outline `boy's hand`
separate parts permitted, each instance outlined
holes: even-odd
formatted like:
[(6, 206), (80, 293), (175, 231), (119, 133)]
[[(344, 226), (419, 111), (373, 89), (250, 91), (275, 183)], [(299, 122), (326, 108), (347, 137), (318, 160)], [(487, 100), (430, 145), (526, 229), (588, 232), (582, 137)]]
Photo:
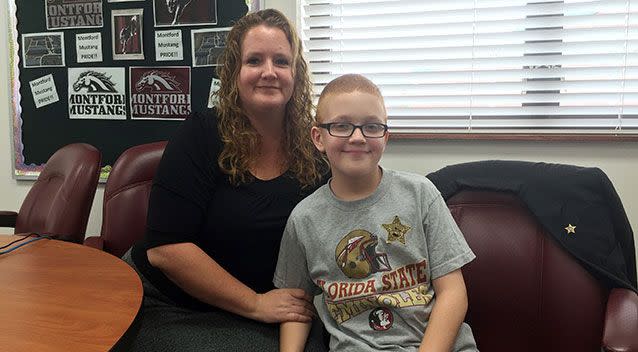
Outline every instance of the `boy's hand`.
[(311, 302), (312, 298), (302, 289), (274, 289), (263, 294), (257, 294), (255, 308), (253, 312), (253, 319), (267, 323), (294, 322), (311, 322), (314, 315), (314, 308)]

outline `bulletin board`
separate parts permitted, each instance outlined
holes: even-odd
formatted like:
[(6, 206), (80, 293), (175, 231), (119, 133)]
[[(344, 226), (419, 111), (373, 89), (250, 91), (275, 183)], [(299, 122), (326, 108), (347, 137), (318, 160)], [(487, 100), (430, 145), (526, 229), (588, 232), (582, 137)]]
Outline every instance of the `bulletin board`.
[(259, 1), (229, 0), (9, 0), (9, 35), (11, 94), (13, 129), (14, 175), (20, 179), (33, 179), (37, 176), (50, 156), (64, 145), (79, 142), (90, 143), (102, 152), (102, 179), (107, 176), (111, 166), (122, 152), (131, 146), (169, 139), (181, 122), (193, 111), (202, 111), (211, 106), (209, 96), (218, 84), (215, 74), (216, 61), (225, 46), (226, 35), (233, 23), (248, 11), (259, 9)]

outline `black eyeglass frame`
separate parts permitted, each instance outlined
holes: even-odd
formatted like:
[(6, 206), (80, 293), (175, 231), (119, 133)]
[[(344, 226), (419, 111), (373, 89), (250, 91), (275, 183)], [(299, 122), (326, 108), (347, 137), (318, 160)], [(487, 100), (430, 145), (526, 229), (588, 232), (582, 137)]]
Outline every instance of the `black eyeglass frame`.
[[(387, 134), (388, 128), (387, 124), (377, 123), (369, 123), (357, 125), (351, 123), (341, 122), (334, 122), (332, 123), (327, 123), (317, 124), (318, 127), (326, 129), (331, 136), (339, 138), (349, 138), (353, 135), (355, 130), (359, 129), (365, 138), (383, 138)], [(367, 136), (364, 130), (364, 126), (370, 126), (368, 125), (383, 126), (383, 134), (380, 136)], [(352, 129), (349, 135), (337, 135), (333, 134), (332, 129), (331, 129), (333, 125), (348, 125), (352, 127)]]

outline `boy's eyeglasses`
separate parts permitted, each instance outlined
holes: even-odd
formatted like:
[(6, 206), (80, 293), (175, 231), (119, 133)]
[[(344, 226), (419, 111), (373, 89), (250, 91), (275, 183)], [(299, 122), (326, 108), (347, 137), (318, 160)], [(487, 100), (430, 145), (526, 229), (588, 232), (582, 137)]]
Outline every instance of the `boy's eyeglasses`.
[(319, 124), (317, 126), (328, 130), (328, 132), (331, 136), (343, 138), (347, 138), (351, 137), (356, 129), (360, 129), (364, 137), (369, 138), (381, 138), (385, 136), (387, 132), (388, 127), (386, 124), (376, 123), (370, 123), (359, 125), (357, 125), (350, 123), (335, 122), (337, 123), (329, 123)]

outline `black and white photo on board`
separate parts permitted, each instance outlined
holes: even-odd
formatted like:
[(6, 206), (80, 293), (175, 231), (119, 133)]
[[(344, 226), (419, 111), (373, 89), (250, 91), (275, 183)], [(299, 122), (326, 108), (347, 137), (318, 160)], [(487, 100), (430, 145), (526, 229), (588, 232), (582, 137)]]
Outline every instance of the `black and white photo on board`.
[(226, 46), (226, 39), (228, 34), (231, 29), (229, 26), (224, 28), (218, 28), (194, 30), (191, 31), (191, 42), (193, 67), (213, 66), (217, 66), (217, 59), (221, 54)]
[(143, 9), (127, 9), (125, 10), (114, 10), (111, 12), (112, 26), (112, 38), (113, 60), (140, 60), (144, 59), (143, 42)]
[(65, 66), (64, 43), (64, 32), (45, 32), (43, 33), (27, 33), (22, 35), (22, 63), (24, 68), (28, 68)]
[(217, 0), (153, 0), (154, 17), (155, 27), (189, 26), (204, 25), (213, 25), (217, 24)]

